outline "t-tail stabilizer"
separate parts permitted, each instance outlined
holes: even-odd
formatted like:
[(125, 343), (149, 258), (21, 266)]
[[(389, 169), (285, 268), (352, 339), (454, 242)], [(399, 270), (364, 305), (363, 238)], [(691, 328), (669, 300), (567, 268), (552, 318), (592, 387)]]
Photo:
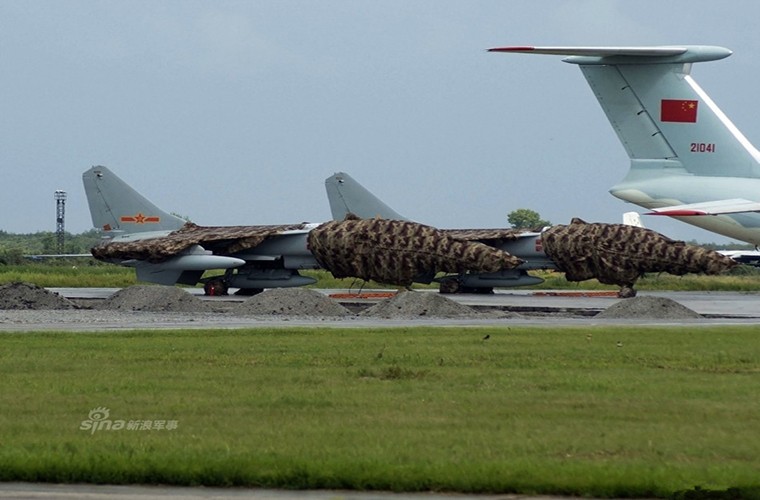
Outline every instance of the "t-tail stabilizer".
[(171, 231), (181, 228), (186, 221), (178, 217), (165, 212), (141, 195), (115, 174), (103, 166), (94, 166), (83, 173), (83, 183), (94, 227), (103, 231), (109, 236), (124, 234)]
[[(509, 47), (489, 49), (493, 52), (561, 55), (568, 56), (564, 61), (579, 66), (631, 160), (631, 167), (627, 176), (609, 191), (616, 197), (717, 233), (760, 245), (760, 215), (755, 213), (760, 207), (760, 154), (691, 77), (692, 63), (723, 59), (732, 53), (724, 47), (683, 45), (648, 47)], [(737, 212), (737, 201), (745, 207)], [(709, 211), (701, 208), (709, 201)], [(698, 217), (711, 214), (717, 217)]]

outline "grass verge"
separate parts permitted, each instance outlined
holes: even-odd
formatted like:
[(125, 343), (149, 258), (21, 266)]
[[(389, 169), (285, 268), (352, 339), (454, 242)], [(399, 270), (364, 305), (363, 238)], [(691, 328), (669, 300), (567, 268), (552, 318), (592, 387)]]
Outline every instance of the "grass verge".
[(687, 328), (597, 328), (555, 330), (540, 328), (414, 328), (388, 329), (274, 329), (97, 333), (3, 333), (0, 369), (4, 387), (0, 397), (0, 481), (22, 481), (231, 485), (289, 488), (337, 488), (411, 491), (512, 492), (615, 497), (663, 497), (698, 486), (707, 490), (757, 487), (760, 483), (760, 393), (760, 327)]
[(6, 283), (18, 281), (33, 283), (43, 287), (124, 287), (133, 285), (137, 283), (134, 269), (108, 264), (98, 263), (92, 260), (78, 259), (61, 259), (57, 263), (36, 263), (20, 265), (6, 265), (0, 266), (0, 283)]
[[(55, 262), (33, 263), (22, 265), (0, 265), (0, 284), (15, 281), (31, 282), (44, 287), (126, 287), (137, 283), (133, 269), (84, 259), (59, 259)], [(741, 266), (728, 274), (717, 276), (708, 276), (691, 274), (683, 276), (675, 276), (665, 273), (644, 275), (636, 284), (636, 289), (654, 291), (672, 290), (685, 291), (738, 291), (749, 292), (760, 291), (760, 269), (749, 266)], [(335, 278), (326, 270), (306, 270), (301, 273), (318, 281), (310, 288), (344, 288), (356, 290), (363, 289), (396, 288), (390, 285), (347, 278), (341, 279)], [(545, 283), (529, 288), (542, 289), (618, 290), (619, 287), (601, 284), (596, 280), (589, 280), (582, 282), (568, 282), (563, 273), (547, 271), (530, 271), (533, 275), (543, 278)], [(413, 287), (419, 289), (438, 289), (438, 283), (434, 282), (428, 285), (415, 283)], [(214, 270), (206, 272), (205, 277), (222, 275), (223, 271)]]
[[(689, 274), (682, 276), (675, 276), (667, 273), (645, 274), (636, 282), (636, 289), (650, 291), (719, 291), (752, 292), (760, 291), (760, 269), (749, 266), (741, 266), (729, 273), (716, 276)], [(561, 272), (534, 270), (529, 274), (545, 279), (543, 283), (529, 287), (521, 287), (517, 289), (531, 289), (546, 290), (550, 289), (571, 290), (620, 290), (618, 286), (602, 284), (596, 279), (587, 280), (582, 282), (569, 282)], [(328, 289), (335, 288), (358, 290), (397, 288), (391, 285), (349, 278), (336, 279), (326, 270), (309, 270), (300, 272), (317, 280), (310, 288)], [(438, 289), (439, 285), (436, 281), (429, 284), (413, 283), (413, 289)], [(209, 274), (219, 274), (217, 271)]]

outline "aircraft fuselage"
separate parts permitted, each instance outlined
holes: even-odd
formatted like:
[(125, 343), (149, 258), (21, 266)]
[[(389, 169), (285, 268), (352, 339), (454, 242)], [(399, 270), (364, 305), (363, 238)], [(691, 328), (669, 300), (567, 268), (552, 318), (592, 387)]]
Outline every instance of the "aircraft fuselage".
[[(637, 180), (625, 180), (611, 188), (610, 193), (618, 198), (649, 209), (703, 202), (707, 193), (715, 200), (734, 198), (756, 199), (760, 189), (760, 179), (748, 178), (695, 176), (689, 174), (648, 178)], [(725, 215), (688, 216), (674, 217), (678, 220), (725, 236), (754, 244), (760, 246), (760, 214), (753, 212)]]

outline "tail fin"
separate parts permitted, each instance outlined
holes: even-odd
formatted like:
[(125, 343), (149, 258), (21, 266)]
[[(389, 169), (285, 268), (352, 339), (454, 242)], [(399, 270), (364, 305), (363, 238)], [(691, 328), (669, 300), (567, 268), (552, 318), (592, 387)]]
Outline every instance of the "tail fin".
[(623, 214), (623, 224), (626, 225), (636, 227), (645, 228), (641, 220), (640, 214), (637, 212), (627, 212)]
[(393, 220), (408, 220), (387, 205), (347, 174), (341, 172), (332, 175), (325, 180), (325, 184), (332, 215), (334, 220), (342, 220), (350, 213), (362, 219), (368, 219), (378, 217)]
[[(512, 47), (492, 49), (490, 51), (566, 55), (565, 62), (578, 64), (631, 160), (631, 171), (623, 183), (659, 175), (690, 174), (706, 176), (760, 178), (759, 153), (690, 76), (692, 63), (722, 59), (731, 55), (731, 51), (722, 47), (704, 46), (682, 46), (678, 47)], [(612, 188), (613, 195), (626, 199), (623, 186)]]
[(760, 187), (760, 154), (690, 76), (693, 63), (723, 59), (732, 53), (723, 47), (700, 46), (675, 47), (506, 47), (491, 51), (567, 55), (565, 62), (578, 64), (631, 160), (631, 167), (625, 178), (610, 189), (610, 193), (621, 199), (719, 234), (760, 245), (760, 221), (754, 212), (758, 211), (757, 194)]
[(83, 182), (94, 227), (109, 233), (138, 233), (154, 231), (169, 231), (181, 228), (187, 222), (179, 217), (164, 212), (132, 188), (107, 168), (103, 166), (94, 166), (83, 173)]

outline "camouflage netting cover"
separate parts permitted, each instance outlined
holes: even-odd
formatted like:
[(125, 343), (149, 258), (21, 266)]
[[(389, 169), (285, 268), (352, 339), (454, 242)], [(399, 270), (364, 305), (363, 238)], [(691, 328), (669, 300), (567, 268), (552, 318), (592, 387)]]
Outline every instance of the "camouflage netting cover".
[(440, 230), (446, 235), (457, 239), (469, 241), (478, 241), (492, 244), (505, 241), (513, 241), (518, 239), (524, 234), (531, 231), (520, 229), (511, 229), (507, 228), (505, 229), (448, 229)]
[(602, 283), (631, 287), (642, 274), (648, 272), (667, 272), (674, 275), (693, 273), (718, 274), (735, 266), (737, 262), (716, 252), (670, 239), (652, 230), (621, 224), (590, 223), (574, 218), (569, 225), (556, 225), (543, 232), (542, 240), (545, 253), (557, 264), (559, 270), (565, 272), (568, 281), (579, 281), (595, 278)]
[(159, 263), (173, 256), (194, 245), (199, 244), (216, 254), (226, 255), (255, 247), (270, 237), (289, 230), (298, 230), (306, 228), (304, 224), (271, 226), (241, 226), (207, 227), (199, 226), (192, 223), (187, 223), (180, 229), (160, 238), (129, 242), (109, 242), (101, 244), (91, 249), (93, 257), (103, 260), (114, 259), (134, 259), (147, 260), (153, 263)]
[(481, 243), (456, 239), (433, 227), (406, 221), (379, 219), (358, 220), (352, 217), (342, 221), (328, 222), (311, 231), (308, 237), (308, 245), (318, 262), (337, 278), (352, 277), (392, 284), (407, 286), (417, 277), (440, 272), (458, 273), (468, 271), (482, 273), (489, 273), (517, 267), (522, 261), (510, 254)]

